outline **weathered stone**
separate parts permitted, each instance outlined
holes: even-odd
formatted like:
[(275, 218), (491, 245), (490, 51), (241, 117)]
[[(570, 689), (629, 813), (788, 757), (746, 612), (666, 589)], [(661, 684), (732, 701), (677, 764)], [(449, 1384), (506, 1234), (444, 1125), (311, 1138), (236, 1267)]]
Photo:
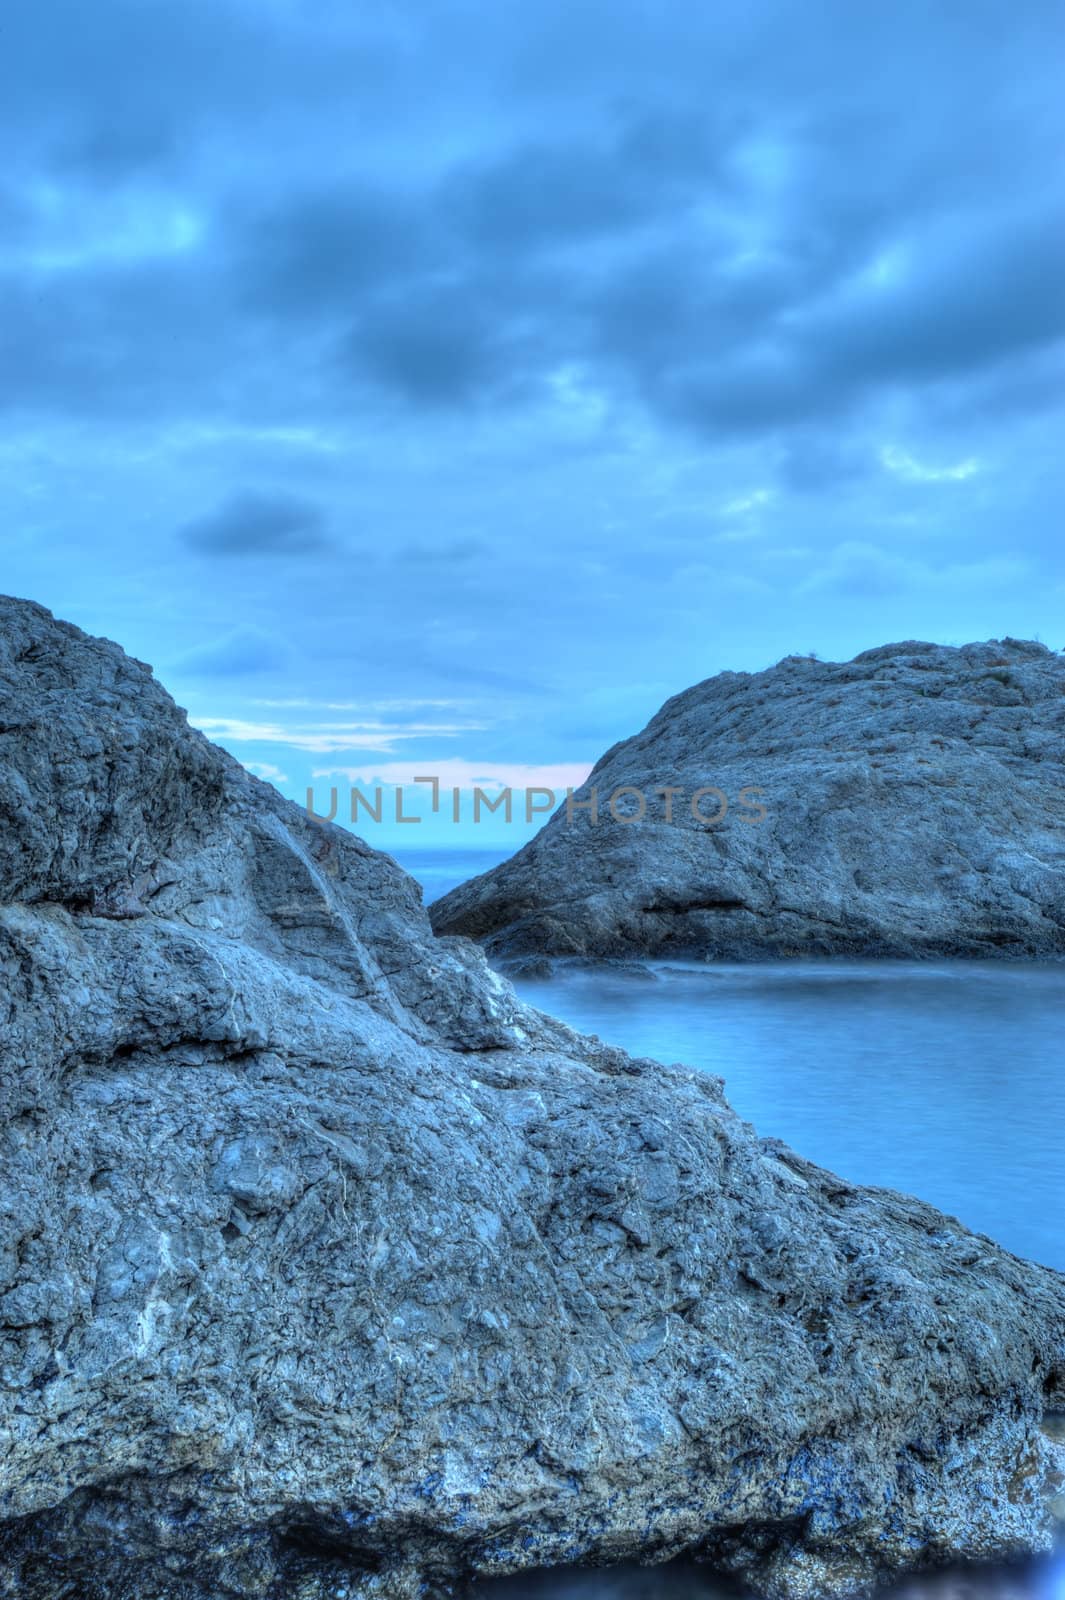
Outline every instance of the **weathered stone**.
[[(670, 699), (641, 733), (606, 752), (575, 801), (597, 789), (598, 819), (563, 806), (527, 846), (502, 865), (453, 891), (431, 908), (434, 927), (483, 940), (495, 961), (548, 956), (632, 957), (682, 954), (729, 959), (838, 954), (884, 956), (1055, 956), (1065, 952), (1065, 660), (1040, 644), (1009, 639), (954, 648), (912, 642), (867, 651), (845, 664), (794, 656), (759, 674), (725, 672)], [(647, 813), (640, 821), (615, 820), (608, 800), (626, 787), (646, 796)], [(704, 786), (721, 790), (726, 804), (711, 793), (691, 802)], [(683, 790), (669, 802), (656, 788)]]
[(354, 837), (311, 820), (194, 732), (145, 667), (27, 603), (2, 600), (0, 624), (0, 1593), (21, 1600), (275, 1600), (409, 1596), (477, 1574), (559, 1563), (700, 1553), (784, 1596), (835, 1592), (923, 1563), (1045, 1547), (1060, 1451), (1039, 1428), (1045, 1405), (1065, 1399), (1065, 1282), (1021, 1262), (913, 1199), (848, 1186), (740, 1123), (709, 1076), (629, 1058), (524, 1008), (467, 941), (433, 939), (413, 881)]

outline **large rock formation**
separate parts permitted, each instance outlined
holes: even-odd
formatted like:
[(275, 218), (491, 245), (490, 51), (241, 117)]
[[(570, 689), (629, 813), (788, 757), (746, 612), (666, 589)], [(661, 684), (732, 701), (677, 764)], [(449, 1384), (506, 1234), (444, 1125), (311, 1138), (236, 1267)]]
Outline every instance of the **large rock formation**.
[(1044, 1406), (1065, 1400), (1065, 1284), (916, 1201), (843, 1183), (739, 1122), (709, 1077), (627, 1057), (522, 1007), (466, 941), (434, 941), (413, 883), (390, 861), (338, 829), (313, 822), (193, 731), (144, 666), (29, 604), (0, 602), (0, 1593), (21, 1600), (315, 1600), (428, 1593), (472, 1575), (555, 1563), (698, 1552), (784, 1596), (838, 1591), (922, 1563), (1044, 1547), (1061, 1453), (1039, 1427)]
[[(613, 747), (597, 764), (571, 813), (564, 806), (517, 856), (444, 897), (430, 911), (435, 928), (484, 940), (495, 961), (527, 956), (630, 957), (684, 954), (724, 959), (835, 954), (889, 956), (1033, 956), (1065, 953), (1065, 660), (1040, 644), (1007, 640), (954, 648), (911, 642), (867, 651), (844, 665), (795, 656), (760, 674), (722, 673), (670, 699), (641, 733)], [(598, 819), (586, 808), (595, 789)]]

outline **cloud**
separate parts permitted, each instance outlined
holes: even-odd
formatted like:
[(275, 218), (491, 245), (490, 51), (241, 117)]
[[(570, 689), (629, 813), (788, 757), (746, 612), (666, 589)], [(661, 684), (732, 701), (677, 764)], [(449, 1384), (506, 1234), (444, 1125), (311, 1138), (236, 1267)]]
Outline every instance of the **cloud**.
[(297, 496), (276, 491), (246, 490), (233, 495), (214, 512), (185, 526), (180, 532), (183, 542), (198, 553), (223, 557), (255, 557), (263, 555), (304, 555), (328, 549), (331, 543), (325, 532), (325, 516), (320, 506)]
[(907, 452), (893, 446), (887, 446), (881, 450), (881, 461), (888, 470), (904, 480), (914, 482), (963, 482), (982, 471), (982, 463), (978, 458), (970, 457), (953, 465), (935, 468), (920, 462)]
[(733, 498), (723, 504), (719, 509), (719, 514), (724, 517), (747, 517), (750, 513), (768, 505), (774, 499), (774, 491), (763, 486)]
[(476, 786), (488, 791), (541, 787), (550, 789), (561, 796), (567, 787), (578, 788), (585, 782), (592, 769), (592, 762), (528, 763), (510, 760), (489, 760), (479, 761), (462, 758), (433, 759), (424, 757), (404, 762), (319, 767), (312, 772), (314, 778), (340, 778), (352, 784), (412, 785), (417, 777), (435, 778), (441, 789), (457, 788), (468, 792)]
[(221, 742), (275, 744), (297, 751), (319, 753), (363, 751), (377, 753), (391, 753), (397, 744), (407, 741), (431, 739), (451, 739), (483, 730), (483, 723), (469, 721), (452, 723), (427, 721), (400, 723), (389, 723), (368, 720), (291, 725), (240, 718), (238, 717), (200, 717), (195, 724), (212, 739)]
[(370, 701), (344, 701), (328, 700), (318, 701), (305, 697), (271, 698), (252, 698), (250, 704), (272, 709), (295, 709), (325, 711), (359, 711), (365, 714), (371, 713), (434, 710), (445, 709), (462, 709), (470, 703), (465, 699), (443, 697), (408, 699), (396, 697)]
[[(601, 747), (585, 730), (629, 731), (666, 693), (719, 667), (751, 665), (809, 645), (836, 656), (873, 641), (888, 606), (892, 633), (1050, 630), (1065, 563), (1057, 521), (1065, 345), (1062, 210), (1053, 159), (1061, 141), (1060, 60), (1043, 0), (933, 8), (908, 0), (873, 12), (844, 0), (676, 7), (666, 28), (642, 0), (542, 0), (528, 16), (463, 0), (370, 8), (194, 0), (177, 7), (105, 0), (86, 30), (77, 0), (13, 8), (0, 53), (0, 129), (7, 154), (0, 191), (0, 525), (7, 529), (4, 581), (130, 643), (239, 688), (285, 689), (265, 674), (298, 666), (303, 711), (226, 702), (278, 747), (243, 751), (299, 775), (309, 761), (276, 753), (284, 737), (381, 743), (401, 754), (401, 724), (491, 724), (497, 750), (526, 759)], [(299, 638), (298, 664), (270, 651), (283, 638)], [(721, 516), (760, 489), (773, 500)], [(394, 706), (440, 697), (461, 707)], [(997, 566), (1006, 539), (1019, 568)]]
[(936, 238), (913, 248), (906, 268), (882, 281), (868, 270), (813, 282), (793, 263), (790, 284), (782, 280), (779, 306), (762, 305), (755, 316), (726, 292), (720, 272), (704, 271), (698, 291), (682, 286), (657, 322), (657, 348), (648, 353), (646, 337), (638, 331), (615, 335), (616, 352), (631, 362), (647, 401), (662, 412), (712, 435), (796, 430), (816, 419), (854, 412), (903, 385), (913, 401), (923, 390), (985, 372), (1039, 350), (1056, 348), (1065, 334), (1065, 302), (1056, 287), (1065, 273), (1065, 222), (1046, 215), (1043, 202), (1030, 214), (1011, 218), (1005, 239), (1001, 220), (951, 219)]
[(506, 325), (496, 321), (480, 295), (468, 285), (412, 288), (377, 306), (350, 331), (344, 349), (353, 372), (368, 377), (411, 405), (429, 409), (466, 406), (502, 394), (515, 367), (507, 348), (513, 337)]
[(379, 290), (420, 273), (432, 248), (431, 223), (419, 205), (417, 195), (389, 191), (361, 176), (328, 187), (316, 182), (235, 220), (233, 246), (249, 302), (282, 315), (317, 316), (337, 310), (348, 314), (371, 289)]
[(921, 249), (914, 245), (907, 266), (883, 282), (865, 279), (844, 286), (828, 306), (813, 310), (799, 341), (827, 384), (833, 379), (844, 384), (938, 381), (991, 366), (1034, 347), (1055, 345), (1065, 334), (1065, 299), (1058, 288), (1065, 274), (1065, 209), (1041, 202), (1018, 214), (1015, 208), (991, 221), (983, 217), (942, 226)]
[(691, 202), (715, 173), (717, 159), (706, 115), (663, 105), (613, 119), (607, 128), (580, 139), (538, 139), (519, 144), (488, 161), (471, 162), (451, 173), (442, 185), (441, 204), (468, 242), (480, 249), (527, 252), (557, 246), (572, 248), (648, 226), (657, 218)]
[(245, 761), (243, 764), (248, 771), (265, 781), (277, 784), (290, 782), (289, 776), (273, 763), (253, 761)]
[[(816, 30), (783, 2), (755, 22), (731, 5), (651, 40), (636, 8), (624, 5), (625, 24), (596, 4), (579, 27), (550, 3), (538, 19), (536, 49), (560, 30), (587, 41), (585, 93), (565, 100), (556, 117), (524, 116), (520, 93), (496, 118), (471, 101), (454, 138), (427, 153), (415, 131), (443, 97), (433, 53), (497, 52), (519, 81), (529, 65), (530, 42), (504, 26), (471, 42), (462, 6), (446, 5), (417, 25), (336, 17), (318, 35), (284, 7), (260, 38), (254, 82), (242, 69), (255, 28), (244, 4), (189, 5), (186, 29), (115, 0), (92, 52), (93, 94), (73, 58), (24, 21), (13, 40), (43, 88), (38, 156), (48, 182), (6, 184), (19, 219), (32, 193), (42, 239), (92, 226), (120, 260), (77, 259), (58, 278), (29, 264), (7, 283), (13, 316), (0, 403), (96, 414), (218, 413), (250, 420), (277, 409), (290, 426), (321, 424), (343, 406), (372, 411), (380, 399), (431, 417), (552, 404), (552, 374), (579, 369), (606, 403), (637, 406), (666, 429), (689, 428), (710, 439), (785, 434), (863, 407), (902, 385), (911, 393), (1013, 366), (1056, 346), (1065, 331), (1063, 218), (1046, 200), (1044, 79), (1034, 24), (1015, 18), (969, 39), (951, 19), (921, 20), (922, 60), (901, 46), (918, 18), (901, 14), (882, 39), (876, 86), (860, 105), (851, 93), (873, 45), (838, 5)], [(377, 94), (402, 77), (412, 86), (412, 143), (373, 144)], [(362, 73), (367, 144), (336, 153), (343, 64)], [(155, 63), (150, 85), (120, 73), (124, 34)], [(1017, 105), (1006, 74), (988, 72), (992, 57), (1025, 65), (1032, 103)], [(898, 128), (897, 96), (916, 106), (923, 83), (937, 112)], [(1050, 404), (1053, 388), (1018, 385), (1018, 403)], [(157, 259), (168, 232), (182, 244), (163, 272)], [(713, 61), (720, 91), (708, 101), (702, 63)], [(213, 161), (206, 162), (197, 130), (211, 122)], [(934, 62), (957, 63), (948, 82)], [(554, 59), (555, 94), (567, 77)]]
[(275, 636), (261, 629), (248, 626), (238, 628), (221, 637), (187, 651), (174, 662), (175, 673), (191, 676), (228, 678), (246, 676), (282, 669), (289, 664), (289, 652)]

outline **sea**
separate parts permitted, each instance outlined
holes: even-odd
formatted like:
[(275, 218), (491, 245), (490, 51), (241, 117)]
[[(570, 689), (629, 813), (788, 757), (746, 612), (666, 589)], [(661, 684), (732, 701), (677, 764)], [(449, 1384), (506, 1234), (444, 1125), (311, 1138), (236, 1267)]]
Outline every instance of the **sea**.
[[(731, 964), (662, 961), (632, 966), (559, 966), (551, 976), (518, 979), (515, 986), (525, 1001), (636, 1055), (694, 1066), (722, 1076), (731, 1105), (763, 1134), (780, 1137), (807, 1157), (852, 1181), (915, 1193), (1020, 1256), (1065, 1269), (1065, 965), (1000, 962), (813, 961)], [(500, 1580), (481, 1589), (487, 1600), (711, 1600), (724, 1592), (697, 1569), (668, 1567)], [(1065, 1556), (1001, 1571), (951, 1572), (909, 1583), (895, 1593), (917, 1600), (1065, 1600)], [(422, 884), (426, 903), (504, 859), (509, 852), (465, 849), (409, 851), (396, 857)]]

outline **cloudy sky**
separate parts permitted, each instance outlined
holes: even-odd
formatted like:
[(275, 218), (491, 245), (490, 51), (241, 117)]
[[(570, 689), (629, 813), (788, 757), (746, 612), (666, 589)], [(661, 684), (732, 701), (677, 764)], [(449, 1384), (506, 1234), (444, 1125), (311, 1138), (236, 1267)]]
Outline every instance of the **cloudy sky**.
[(565, 783), (678, 689), (725, 667), (758, 669), (793, 651), (840, 657), (891, 638), (1032, 635), (1065, 647), (1063, 401), (1062, 7), (1047, 0), (832, 0), (810, 3), (423, 0), (362, 6), (311, 0), (7, 0), (0, 39), (0, 589), (29, 596), (150, 661), (196, 722), (286, 790), (435, 771), (464, 786), (480, 777)]

